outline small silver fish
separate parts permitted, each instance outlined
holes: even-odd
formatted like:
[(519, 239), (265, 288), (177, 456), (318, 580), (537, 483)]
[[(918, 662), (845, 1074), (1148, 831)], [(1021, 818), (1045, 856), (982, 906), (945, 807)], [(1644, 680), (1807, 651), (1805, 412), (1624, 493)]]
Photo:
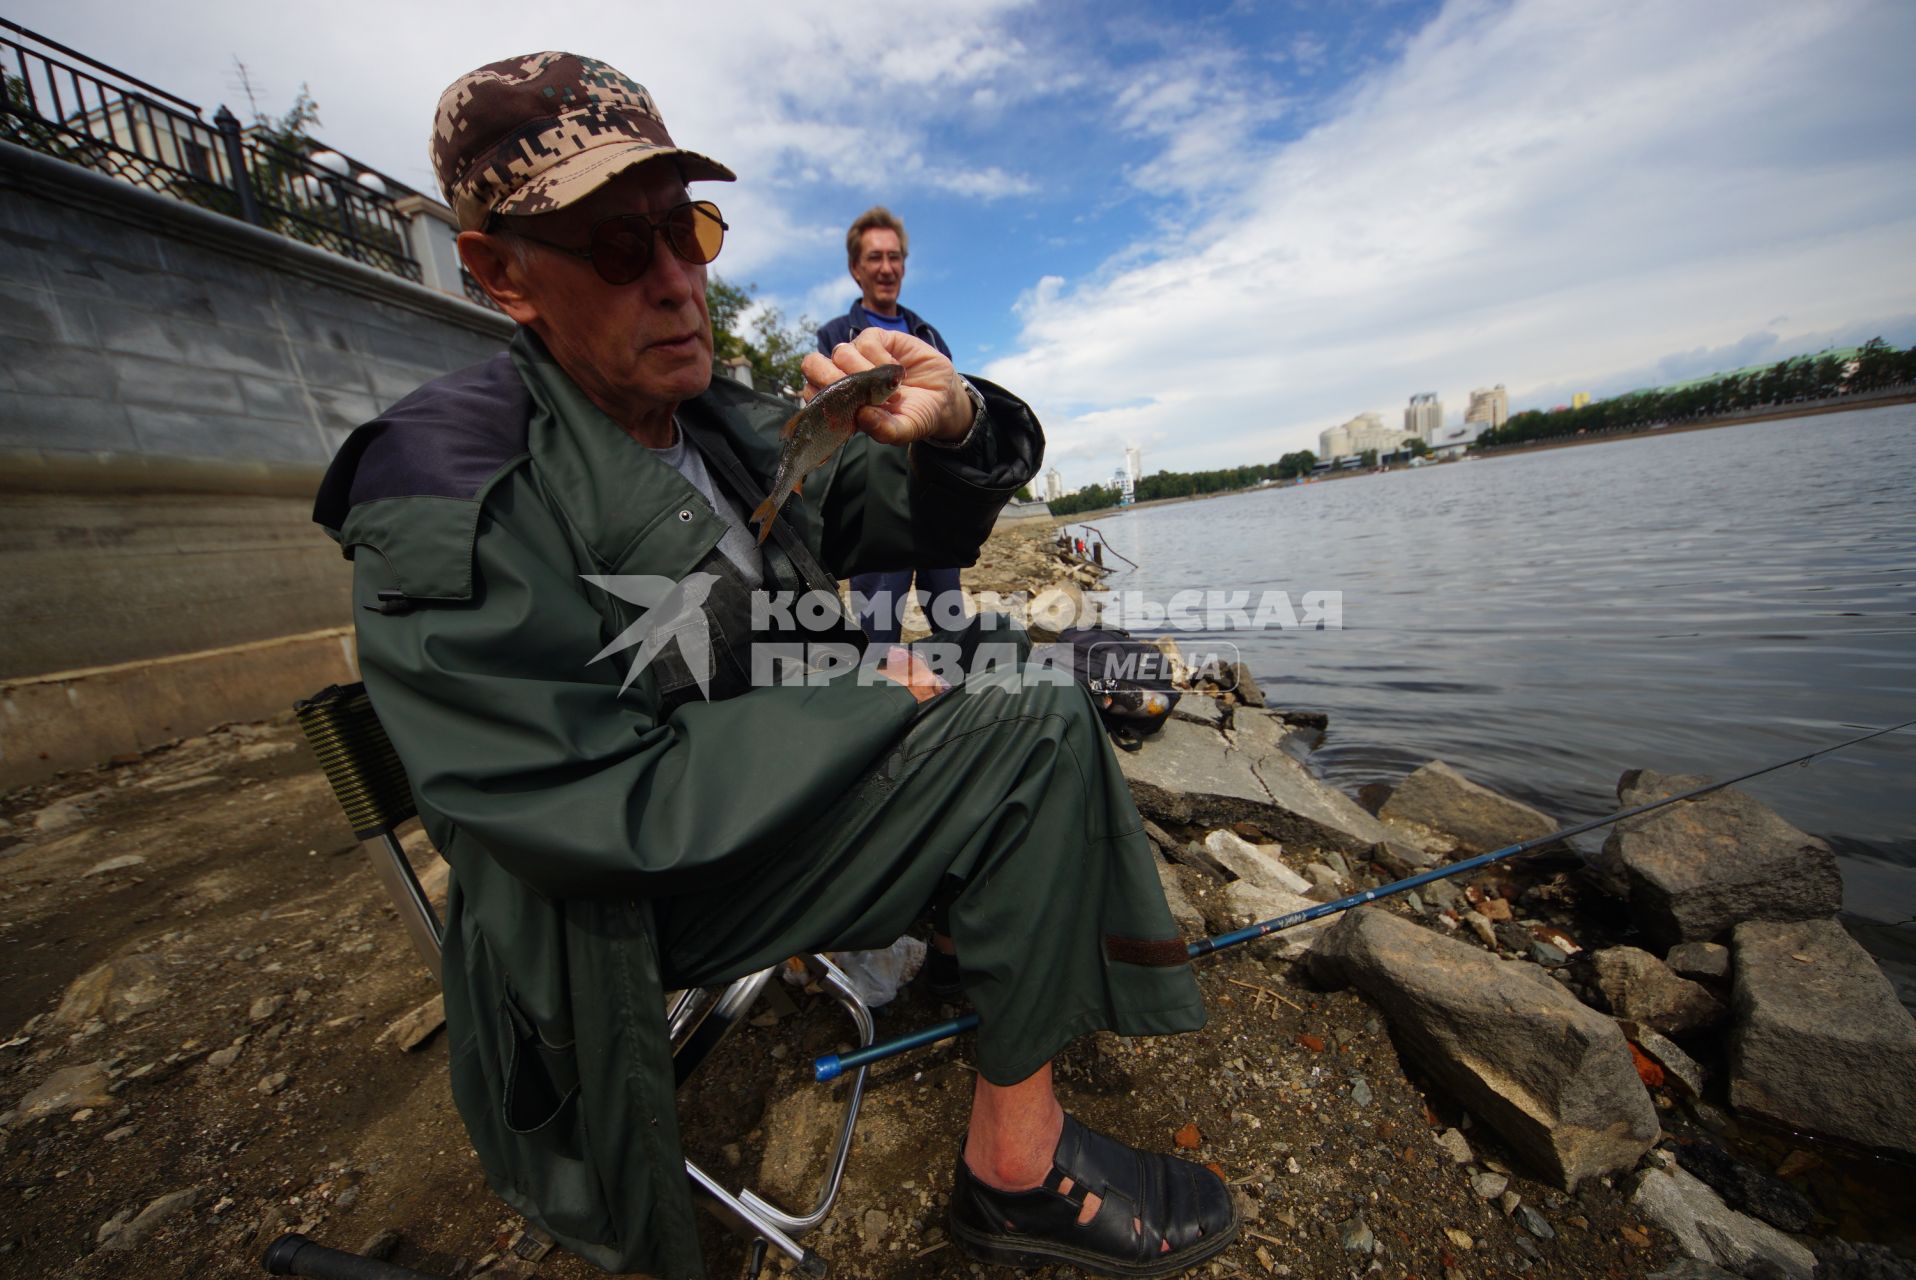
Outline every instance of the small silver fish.
[(771, 492), (748, 518), (759, 525), (758, 543), (766, 542), (775, 516), (791, 493), (800, 491), (803, 478), (830, 459), (855, 431), (855, 414), (860, 407), (882, 405), (897, 391), (903, 376), (902, 365), (886, 364), (847, 376), (827, 386), (785, 424), (780, 435), (786, 442), (777, 462)]

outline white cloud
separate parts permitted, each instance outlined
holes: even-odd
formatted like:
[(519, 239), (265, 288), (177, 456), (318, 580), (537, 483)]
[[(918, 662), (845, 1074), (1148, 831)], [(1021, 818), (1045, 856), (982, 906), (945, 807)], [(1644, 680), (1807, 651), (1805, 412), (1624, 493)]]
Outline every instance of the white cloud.
[[(603, 58), (649, 87), (679, 143), (715, 154), (743, 176), (731, 202), (764, 216), (760, 241), (790, 245), (787, 235), (812, 231), (779, 214), (784, 183), (815, 181), (898, 192), (924, 189), (986, 200), (1028, 192), (1029, 177), (939, 151), (928, 130), (957, 103), (981, 101), (1002, 112), (1031, 97), (1043, 62), (1005, 29), (1026, 0), (976, 0), (942, 7), (937, 23), (875, 20), (868, 11), (823, 0), (752, 0), (720, 6), (641, 6), (592, 0), (556, 8), (498, 0), (408, 5), (338, 0), (320, 13), (281, 11), (237, 0), (198, 0), (190, 6), (130, 6), (99, 0), (19, 0), (17, 17), (26, 25), (207, 106), (230, 100), (244, 113), (227, 50), (240, 56), (264, 91), (261, 108), (278, 113), (306, 81), (322, 109), (321, 136), (422, 190), (434, 189), (425, 144), (438, 93), (457, 75), (484, 62), (539, 49), (566, 48)], [(733, 239), (750, 267), (769, 256), (749, 235)]]
[(1117, 126), (1133, 136), (1155, 142), (1157, 151), (1130, 169), (1131, 183), (1153, 193), (1207, 194), (1221, 181), (1239, 180), (1263, 149), (1255, 140), (1259, 132), (1281, 117), (1287, 105), (1270, 80), (1243, 51), (1228, 47), (1195, 45), (1145, 67), (1128, 67), (1110, 72)]
[[(1176, 239), (1138, 246), (1072, 286), (1047, 277), (1020, 299), (1020, 347), (985, 370), (1032, 401), (1052, 433), (1054, 454), (1110, 456), (1126, 438), (1161, 438), (1155, 457), (1172, 468), (1257, 460), (1315, 443), (1315, 432), (1367, 408), (1394, 417), (1410, 393), (1437, 387), (1454, 412), (1471, 386), (1505, 381), (1517, 400), (1529, 389), (1651, 364), (1661, 356), (1774, 328), (1779, 342), (1871, 317), (1906, 314), (1916, 302), (1916, 150), (1902, 126), (1916, 107), (1903, 56), (1916, 42), (1916, 11), (1897, 3), (1591, 6), (1572, 0), (1529, 0), (1508, 6), (1456, 2), (1407, 42), (1402, 59), (1355, 84), (1319, 128), (1223, 171), (1173, 130), (1141, 170), (1172, 190), (1207, 185), (1211, 214)], [(1137, 117), (1218, 110), (1197, 105), (1189, 78), (1166, 72), (1130, 100)], [(1241, 143), (1250, 131), (1225, 106), (1225, 128)]]
[(1327, 43), (1307, 32), (1297, 34), (1290, 44), (1289, 55), (1301, 73), (1311, 74), (1323, 65), (1328, 49)]
[(831, 318), (844, 314), (850, 302), (859, 296), (859, 288), (846, 272), (815, 285), (803, 292), (796, 313), (808, 316), (821, 324)]
[(275, 112), (309, 81), (331, 142), (408, 182), (429, 189), (425, 136), (439, 91), (456, 73), (511, 53), (558, 46), (602, 56), (649, 85), (679, 142), (714, 153), (744, 175), (732, 188), (708, 188), (733, 225), (719, 269), (794, 317), (838, 315), (856, 288), (841, 270), (844, 218), (879, 199), (926, 231), (908, 297), (972, 352), (1000, 352), (986, 373), (1032, 399), (1053, 435), (1052, 456), (1109, 460), (1127, 439), (1146, 443), (1155, 465), (1190, 468), (1272, 458), (1360, 410), (1396, 415), (1410, 392), (1438, 389), (1455, 416), (1471, 386), (1504, 381), (1518, 403), (1735, 350), (1774, 350), (1880, 318), (1916, 314), (1916, 149), (1905, 124), (1916, 112), (1906, 53), (1916, 45), (1916, 10), (1904, 0), (1709, 0), (1591, 5), (1584, 0), (1455, 0), (1419, 30), (1370, 36), (1376, 15), (1353, 8), (1300, 25), (1245, 4), (1231, 21), (1262, 25), (1258, 39), (1226, 41), (1214, 11), (1171, 25), (1157, 9), (978, 0), (902, 25), (829, 0), (761, 0), (688, 10), (586, 2), (555, 9), (489, 0), (450, 6), (337, 1), (320, 16), (229, 0), (144, 8), (101, 0), (16, 0), (13, 17), (208, 107), (238, 101), (227, 53), (242, 56)]

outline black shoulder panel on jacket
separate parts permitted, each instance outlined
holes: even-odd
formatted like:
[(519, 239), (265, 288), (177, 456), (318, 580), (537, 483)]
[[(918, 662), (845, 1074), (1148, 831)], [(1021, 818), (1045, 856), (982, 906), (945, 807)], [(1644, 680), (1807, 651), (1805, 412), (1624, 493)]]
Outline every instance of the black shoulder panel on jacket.
[(426, 384), (350, 434), (332, 461), (317, 493), (313, 519), (324, 527), (338, 531), (352, 506), (376, 499), (416, 496), (471, 498), (507, 461), (526, 450), (531, 397), (506, 351), (484, 361)]

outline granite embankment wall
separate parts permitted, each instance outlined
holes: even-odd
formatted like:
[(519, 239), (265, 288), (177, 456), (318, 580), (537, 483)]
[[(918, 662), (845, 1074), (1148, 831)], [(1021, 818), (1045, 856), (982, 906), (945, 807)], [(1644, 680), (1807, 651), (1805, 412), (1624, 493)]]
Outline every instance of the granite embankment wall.
[(311, 498), (327, 460), (352, 428), (426, 379), (474, 362), (502, 346), (511, 323), (470, 303), (241, 223), (0, 142), (0, 531), (0, 787), (14, 786), (232, 720), (267, 715), (330, 681), (352, 678), (348, 565), (310, 519)]

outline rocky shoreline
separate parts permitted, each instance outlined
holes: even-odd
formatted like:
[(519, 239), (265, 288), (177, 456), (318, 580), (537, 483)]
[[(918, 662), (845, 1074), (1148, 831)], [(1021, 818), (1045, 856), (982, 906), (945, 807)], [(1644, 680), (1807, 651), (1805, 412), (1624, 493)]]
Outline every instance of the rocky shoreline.
[[(1868, 958), (1829, 917), (1841, 895), (1826, 847), (1732, 791), (1619, 826), (1596, 863), (1549, 852), (1423, 888), (1199, 962), (1210, 1022), (1200, 1034), (1151, 1040), (1085, 1036), (1057, 1064), (1066, 1104), (1096, 1128), (1214, 1166), (1231, 1184), (1246, 1226), (1241, 1240), (1196, 1274), (1214, 1277), (1908, 1276), (1913, 1268), (1916, 1029)], [(600, 1272), (542, 1244), (485, 1187), (449, 1099), (433, 991), (288, 716), (189, 739), (0, 798), (0, 1277), (253, 1277), (263, 1245), (285, 1229), (447, 1277), (589, 1277)], [(1160, 875), (1183, 929), (1203, 936), (1343, 896), (1557, 824), (1433, 762), (1396, 786), (1349, 797), (1316, 780), (1307, 762), (1325, 721), (1269, 705), (1238, 673), (1202, 672), (1163, 730), (1120, 759), (1160, 853)], [(970, 1093), (963, 1039), (874, 1068), (841, 1201), (810, 1241), (842, 1277), (985, 1276), (946, 1240), (942, 1207)], [(781, 986), (680, 1095), (689, 1151), (709, 1168), (797, 1205), (807, 1200), (842, 1094), (809, 1081), (810, 1057), (843, 1048), (844, 1030), (818, 995)], [(989, 600), (1095, 585), (1095, 568), (1060, 560), (1048, 529), (1012, 528), (994, 536), (966, 585)], [(885, 1036), (958, 1012), (912, 987), (879, 1014)], [(714, 1222), (705, 1233), (710, 1275), (741, 1275), (744, 1243)], [(1620, 780), (1622, 802), (1670, 792), (1687, 780), (1641, 772)], [(407, 842), (423, 872), (440, 865), (416, 832)]]
[[(1673, 1235), (1686, 1258), (1744, 1276), (1850, 1274), (1835, 1257), (1819, 1268), (1813, 1243), (1839, 1256), (1855, 1246), (1808, 1235), (1819, 1218), (1799, 1187), (1823, 1158), (1815, 1139), (1908, 1168), (1916, 1159), (1916, 1024), (1872, 959), (1836, 920), (1843, 889), (1832, 849), (1732, 788), (1619, 823), (1588, 867), (1575, 855), (1496, 866), (1252, 944), (1302, 966), (1318, 987), (1354, 987), (1385, 1015), (1394, 1043), (1549, 1182), (1569, 1191), (1595, 1177), (1624, 1176), (1633, 1187), (1631, 1207)], [(1198, 676), (1162, 731), (1119, 760), (1163, 858), (1163, 879), (1189, 933), (1225, 931), (1366, 891), (1449, 861), (1546, 836), (1561, 824), (1432, 760), (1395, 786), (1367, 786), (1362, 805), (1315, 779), (1306, 763), (1324, 720), (1270, 708), (1247, 670)], [(1707, 1136), (1673, 1134), (1659, 1110), (1720, 1134), (1732, 1117), (1813, 1141), (1764, 1171)], [(1617, 781), (1618, 808), (1645, 804), (1704, 784), (1707, 779), (1631, 770)], [(1861, 1274), (1916, 1274), (1916, 1264), (1865, 1249)]]

